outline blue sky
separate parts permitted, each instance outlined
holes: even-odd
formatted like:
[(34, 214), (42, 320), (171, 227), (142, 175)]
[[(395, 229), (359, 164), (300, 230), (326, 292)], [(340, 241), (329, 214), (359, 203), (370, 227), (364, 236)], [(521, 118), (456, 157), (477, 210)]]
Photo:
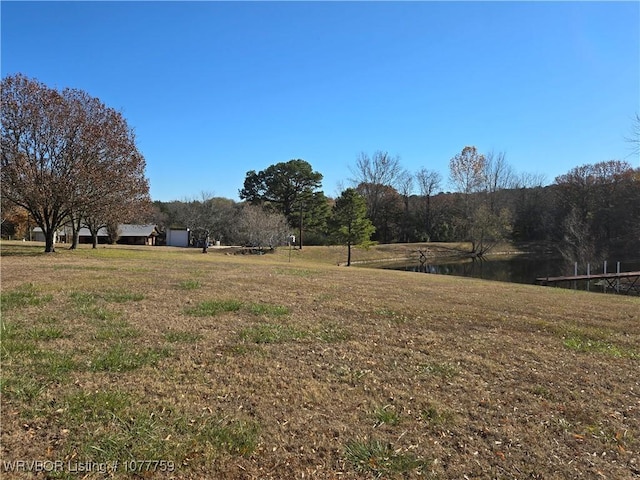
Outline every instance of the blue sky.
[(324, 176), (323, 189), (328, 196), (338, 195), (341, 184), (346, 187), (358, 154), (383, 150), (400, 157), (402, 165), (412, 173), (423, 167), (440, 172), (447, 191), (448, 161), (467, 145), (474, 145), (482, 152), (503, 152), (515, 171), (544, 174), (548, 183), (575, 166), (613, 159), (627, 160), (636, 168), (640, 161), (624, 138), (630, 136), (635, 114), (640, 113), (640, 2), (80, 2), (1, 2), (1, 76), (20, 72), (55, 88), (80, 88), (121, 112), (136, 133), (139, 148), (146, 159), (152, 199), (165, 201), (197, 197), (203, 192), (237, 200), (248, 170), (259, 171), (275, 163), (302, 157)]

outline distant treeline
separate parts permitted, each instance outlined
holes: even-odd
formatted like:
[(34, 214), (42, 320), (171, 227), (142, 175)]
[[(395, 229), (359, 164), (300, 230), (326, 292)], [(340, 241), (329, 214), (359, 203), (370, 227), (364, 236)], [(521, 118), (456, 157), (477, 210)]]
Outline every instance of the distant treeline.
[[(624, 161), (608, 161), (574, 168), (566, 174), (556, 178), (552, 185), (520, 186), (505, 182), (492, 189), (486, 180), (464, 192), (431, 194), (423, 187), (421, 194), (413, 193), (394, 177), (394, 184), (372, 183), (370, 178), (361, 178), (356, 188), (367, 202), (369, 218), (376, 229), (371, 239), (381, 243), (440, 241), (445, 242), (467, 241), (472, 243), (473, 254), (483, 255), (499, 241), (532, 242), (549, 245), (568, 260), (583, 262), (600, 260), (611, 254), (640, 255), (640, 169), (635, 169)], [(245, 209), (247, 203), (203, 195), (200, 200), (164, 202), (156, 202), (156, 221), (160, 227), (207, 225), (212, 237), (228, 244), (243, 242), (248, 228)], [(335, 200), (316, 193), (313, 200), (291, 209), (287, 217), (290, 233), (297, 233), (301, 222), (305, 245), (326, 245), (332, 242), (327, 223)], [(274, 212), (278, 211), (276, 203), (254, 199), (254, 203)], [(431, 172), (420, 171), (416, 177), (418, 182)]]
[[(346, 188), (337, 199), (328, 198), (321, 189), (323, 176), (302, 158), (274, 164), (261, 171), (248, 171), (239, 195), (241, 203), (204, 194), (199, 199), (169, 202), (151, 202), (145, 159), (137, 148), (134, 134), (122, 114), (81, 90), (52, 88), (19, 73), (2, 79), (0, 198), (2, 237), (30, 239), (33, 227), (39, 227), (45, 239), (45, 252), (55, 252), (55, 237), (64, 226), (72, 227), (71, 249), (77, 246), (80, 228), (87, 227), (95, 237), (101, 228), (114, 229), (122, 223), (154, 223), (163, 231), (172, 226), (190, 229), (192, 242), (206, 249), (212, 239), (225, 243), (267, 247), (276, 246), (296, 236), (296, 245), (337, 243), (351, 246), (376, 241), (381, 243), (438, 241), (471, 243), (470, 255), (484, 256), (498, 241), (549, 242), (569, 261), (598, 261), (613, 253), (640, 254), (640, 170), (623, 161), (614, 160), (576, 167), (545, 187), (540, 176), (514, 173), (503, 153), (481, 153), (473, 146), (464, 147), (449, 163), (449, 182), (454, 193), (442, 193), (440, 173), (424, 168), (412, 173), (401, 166), (399, 157), (383, 151), (358, 155)], [(640, 155), (640, 116), (636, 116), (631, 144), (634, 154)]]

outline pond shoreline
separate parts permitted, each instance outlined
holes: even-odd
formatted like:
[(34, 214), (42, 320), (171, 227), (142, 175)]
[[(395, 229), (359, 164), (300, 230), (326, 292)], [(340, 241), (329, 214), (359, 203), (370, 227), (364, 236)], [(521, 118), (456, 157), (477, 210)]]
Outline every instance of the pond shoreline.
[[(534, 255), (548, 257), (554, 255), (554, 250), (551, 245), (535, 244), (502, 244), (493, 250), (480, 257), (473, 257), (469, 247), (463, 244), (457, 244), (453, 247), (449, 244), (427, 243), (429, 244), (394, 244), (394, 254), (406, 246), (403, 251), (404, 255), (397, 255), (386, 257), (365, 259), (352, 261), (352, 265), (376, 268), (386, 268), (392, 263), (407, 264), (414, 261), (416, 265), (423, 263), (445, 263), (471, 261), (475, 259), (481, 261), (490, 261), (495, 258), (499, 258)], [(378, 245), (371, 247), (381, 253), (386, 250), (387, 245)], [(426, 261), (421, 261), (421, 253), (425, 255)], [(340, 263), (341, 267), (347, 263)]]
[[(362, 262), (358, 266), (362, 268), (384, 269), (410, 272), (418, 274), (444, 275), (473, 278), (500, 282), (535, 285), (540, 283), (536, 279), (554, 277), (563, 277), (574, 274), (574, 266), (568, 263), (557, 254), (550, 254), (525, 252), (501, 251), (479, 258), (474, 258), (467, 255), (455, 256), (432, 256), (422, 260), (414, 258), (384, 261)], [(579, 265), (577, 274), (582, 275), (589, 271), (595, 277), (551, 285), (555, 287), (591, 291), (612, 291), (597, 276), (605, 272), (609, 274), (617, 269), (617, 262), (608, 261), (605, 267), (605, 262), (595, 262), (588, 265)], [(640, 272), (640, 259), (628, 259), (620, 262), (622, 272)], [(635, 295), (640, 294), (636, 288), (628, 294)]]

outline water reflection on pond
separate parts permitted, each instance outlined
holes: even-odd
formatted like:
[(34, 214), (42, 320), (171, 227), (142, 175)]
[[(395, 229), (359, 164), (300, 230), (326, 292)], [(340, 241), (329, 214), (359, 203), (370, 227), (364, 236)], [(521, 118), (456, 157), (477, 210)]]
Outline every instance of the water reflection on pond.
[[(381, 265), (380, 268), (435, 274), (440, 274), (460, 276), (507, 282), (529, 284), (535, 284), (536, 278), (551, 276), (572, 275), (574, 267), (560, 258), (544, 257), (537, 257), (526, 255), (519, 255), (515, 256), (491, 256), (484, 259), (466, 259), (455, 261), (427, 261), (423, 264), (418, 261)], [(621, 263), (621, 271), (640, 271), (640, 259)], [(597, 291), (598, 281), (591, 281), (589, 285), (585, 283), (576, 287)], [(590, 272), (594, 274), (603, 272), (604, 265), (600, 263), (590, 266)], [(616, 272), (616, 261), (609, 261), (607, 267), (607, 272)], [(579, 268), (579, 274), (586, 274), (586, 265)], [(563, 285), (570, 287), (574, 285)]]

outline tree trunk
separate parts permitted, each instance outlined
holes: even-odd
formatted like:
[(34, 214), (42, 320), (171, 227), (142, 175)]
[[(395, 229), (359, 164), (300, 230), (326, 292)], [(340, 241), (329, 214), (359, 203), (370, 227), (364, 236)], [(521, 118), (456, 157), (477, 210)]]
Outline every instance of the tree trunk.
[(72, 242), (70, 247), (68, 248), (71, 250), (77, 249), (77, 247), (79, 243), (79, 230), (72, 228)]
[(98, 240), (98, 235), (97, 231), (92, 234), (92, 248), (95, 249), (97, 248)]
[(208, 232), (205, 236), (202, 246), (203, 247), (202, 252), (203, 253), (208, 253), (209, 237), (210, 239)]
[(44, 230), (43, 228), (43, 232), (45, 235), (45, 253), (54, 253), (55, 251), (55, 230), (53, 229), (48, 229)]
[(349, 242), (347, 243), (348, 251), (347, 266), (350, 266), (351, 264), (351, 242)]
[(80, 219), (76, 222), (73, 218), (71, 222), (72, 228), (72, 239), (71, 244), (69, 248), (70, 250), (74, 250), (78, 248), (79, 241)]
[(303, 208), (302, 203), (300, 209), (299, 230), (299, 249), (302, 250), (303, 246)]

